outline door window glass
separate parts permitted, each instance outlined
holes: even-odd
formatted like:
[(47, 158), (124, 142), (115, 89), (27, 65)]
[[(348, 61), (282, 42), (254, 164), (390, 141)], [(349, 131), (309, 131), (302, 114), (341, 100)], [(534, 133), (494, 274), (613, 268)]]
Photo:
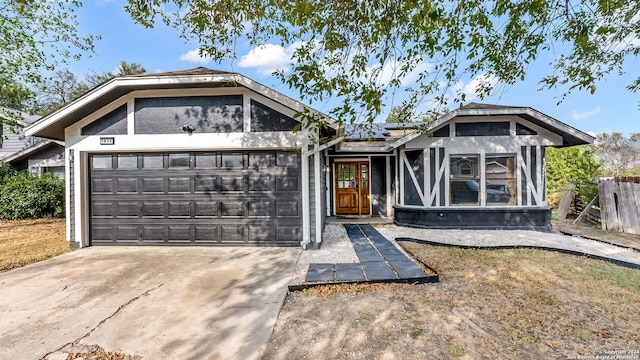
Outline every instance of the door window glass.
[(146, 154), (144, 155), (143, 156), (143, 167), (146, 168), (163, 168), (163, 155), (161, 154)]
[(110, 155), (93, 155), (92, 158), (92, 168), (95, 169), (111, 169), (112, 167), (112, 156)]
[(117, 165), (119, 169), (133, 169), (137, 168), (137, 155), (135, 154), (119, 154), (117, 157)]
[(190, 154), (186, 153), (175, 153), (173, 154), (169, 154), (169, 167), (189, 167), (190, 165)]

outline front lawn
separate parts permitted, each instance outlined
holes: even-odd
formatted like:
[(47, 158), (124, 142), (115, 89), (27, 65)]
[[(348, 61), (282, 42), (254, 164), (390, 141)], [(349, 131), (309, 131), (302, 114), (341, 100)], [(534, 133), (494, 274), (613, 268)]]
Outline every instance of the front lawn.
[(415, 257), (437, 269), (441, 276), (441, 283), (420, 285), (353, 285), (323, 286), (289, 294), (279, 316), (276, 326), (263, 359), (292, 359), (311, 358), (334, 359), (520, 359), (571, 358), (612, 354), (614, 350), (632, 352), (640, 350), (640, 271), (624, 268), (605, 262), (540, 250), (470, 250), (405, 243), (404, 247)]
[(38, 219), (34, 220), (18, 220), (12, 221), (4, 220), (0, 220), (0, 272), (6, 271), (50, 258), (70, 251), (69, 244), (65, 239), (65, 219)]

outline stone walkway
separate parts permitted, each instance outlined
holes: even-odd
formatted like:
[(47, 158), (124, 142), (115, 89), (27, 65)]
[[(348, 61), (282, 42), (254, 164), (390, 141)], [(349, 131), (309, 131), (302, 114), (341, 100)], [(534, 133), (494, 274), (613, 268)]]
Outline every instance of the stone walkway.
[(429, 275), (412, 261), (386, 238), (370, 225), (366, 224), (345, 224), (345, 228), (359, 260), (359, 263), (310, 263), (305, 280), (306, 284), (357, 282), (402, 282), (421, 283), (437, 281), (437, 276)]

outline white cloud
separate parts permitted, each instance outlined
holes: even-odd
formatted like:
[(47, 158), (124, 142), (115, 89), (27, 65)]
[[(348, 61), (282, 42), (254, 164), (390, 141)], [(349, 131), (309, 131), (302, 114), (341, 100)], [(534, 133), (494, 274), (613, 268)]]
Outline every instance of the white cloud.
[(597, 106), (595, 109), (588, 111), (580, 113), (574, 110), (571, 115), (571, 119), (575, 121), (580, 121), (594, 116), (600, 113), (601, 111), (601, 106)]
[(265, 44), (250, 50), (248, 54), (242, 56), (238, 64), (242, 68), (253, 68), (260, 74), (266, 76), (271, 75), (273, 72), (282, 70), (287, 72), (292, 62), (292, 57), (297, 48), (303, 45), (303, 42), (296, 42), (286, 47), (287, 48), (274, 44)]
[(201, 56), (200, 53), (199, 48), (194, 50), (189, 51), (178, 58), (182, 61), (190, 62), (203, 65), (209, 62), (210, 58), (205, 56), (205, 57)]
[(470, 102), (475, 100), (479, 98), (480, 89), (488, 87), (492, 89), (495, 88), (498, 83), (498, 79), (494, 75), (481, 74), (472, 79), (469, 83), (465, 84), (460, 80), (456, 86), (456, 90), (465, 95), (465, 101)]

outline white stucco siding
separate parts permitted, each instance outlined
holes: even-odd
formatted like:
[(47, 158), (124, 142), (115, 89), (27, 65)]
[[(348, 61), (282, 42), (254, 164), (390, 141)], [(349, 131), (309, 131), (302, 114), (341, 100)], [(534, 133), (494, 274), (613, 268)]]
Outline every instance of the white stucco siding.
[[(412, 186), (413, 202), (418, 199), (422, 207), (451, 207), (450, 190), (450, 157), (457, 155), (478, 155), (479, 164), (485, 164), (486, 158), (491, 155), (510, 155), (516, 158), (515, 176), (518, 189), (516, 206), (539, 206), (546, 205), (545, 193), (543, 148), (550, 146), (561, 146), (563, 142), (562, 137), (514, 116), (499, 116), (488, 119), (481, 117), (466, 117), (462, 119), (454, 119), (449, 123), (450, 131), (449, 137), (431, 137), (422, 135), (407, 142), (399, 154), (401, 191), (400, 204), (406, 206), (412, 206), (405, 203), (405, 198), (408, 194), (403, 187)], [(510, 136), (455, 136), (455, 124), (463, 123), (497, 122), (510, 122)], [(480, 181), (478, 205), (467, 205), (482, 207), (487, 206), (486, 192), (487, 186), (485, 181)], [(410, 164), (406, 152), (423, 151), (422, 164)], [(515, 130), (518, 123), (536, 132), (538, 135), (517, 135)], [(485, 166), (479, 168), (479, 179), (487, 179)], [(436, 163), (431, 165), (430, 148), (435, 151)], [(422, 179), (417, 178), (416, 165), (424, 175)], [(444, 156), (441, 164), (439, 160), (442, 152)], [(445, 201), (439, 201), (443, 196)], [(440, 188), (444, 184), (444, 191)]]

